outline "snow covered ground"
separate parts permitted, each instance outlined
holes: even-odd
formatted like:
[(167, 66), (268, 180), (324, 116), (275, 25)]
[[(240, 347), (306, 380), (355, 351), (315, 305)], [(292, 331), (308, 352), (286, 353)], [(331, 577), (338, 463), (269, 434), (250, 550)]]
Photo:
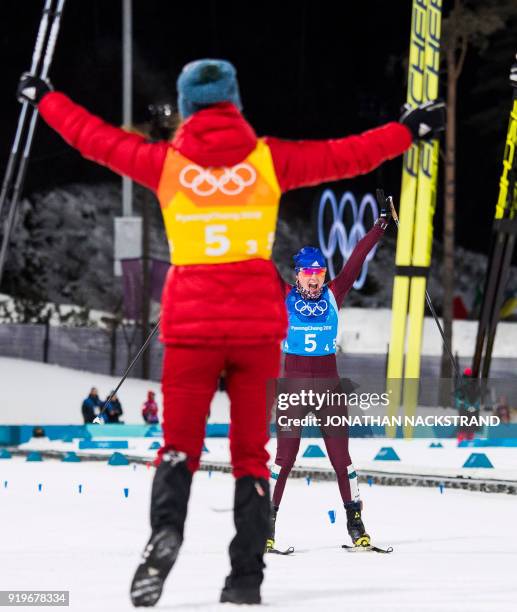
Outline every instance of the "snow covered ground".
[[(1, 385), (0, 424), (82, 424), (81, 405), (83, 400), (88, 394), (91, 387), (97, 386), (101, 399), (105, 399), (111, 390), (115, 388), (120, 378), (19, 359), (0, 357), (0, 379)], [(146, 399), (148, 390), (154, 390), (161, 409), (162, 403), (159, 383), (132, 378), (127, 378), (119, 394), (124, 410), (123, 420), (127, 423), (144, 424), (141, 414), (141, 406)], [(221, 405), (221, 410), (227, 409), (228, 403), (225, 394), (219, 393), (214, 400), (214, 407)], [(222, 422), (228, 422), (227, 416)]]
[[(345, 353), (369, 353), (384, 354), (390, 341), (392, 311), (388, 308), (354, 308), (348, 307), (339, 311), (339, 324), (338, 344)], [(471, 359), (474, 353), (478, 322), (474, 320), (455, 320), (453, 324), (453, 340), (452, 351), (460, 357)], [(493, 357), (517, 358), (517, 322), (499, 322), (493, 350)], [(442, 340), (435, 322), (431, 316), (424, 317), (422, 344), (422, 355), (442, 356)]]
[[(429, 476), (495, 479), (517, 482), (517, 448), (513, 447), (459, 448), (455, 439), (441, 439), (442, 448), (431, 448), (430, 444), (436, 440), (422, 438), (415, 439), (351, 438), (350, 443), (350, 452), (355, 467), (361, 472), (380, 472), (410, 474)], [(108, 457), (113, 453), (113, 449), (79, 450), (80, 440), (76, 439), (72, 442), (34, 438), (18, 447), (24, 450), (54, 450), (63, 452), (74, 451), (84, 454), (104, 454)], [(333, 471), (328, 457), (304, 457), (303, 454), (309, 445), (317, 445), (325, 452), (324, 441), (320, 438), (302, 438), (295, 467), (314, 468)], [(205, 440), (206, 451), (202, 456), (202, 463), (230, 463), (229, 442), (227, 438), (211, 438)], [(154, 459), (157, 450), (149, 448), (155, 440), (162, 442), (161, 438), (128, 438), (128, 449), (119, 451), (129, 455)], [(465, 462), (473, 452), (486, 454), (494, 468), (462, 468)], [(380, 449), (387, 446), (393, 448), (399, 457), (399, 461), (379, 461), (374, 459)], [(267, 447), (273, 464), (276, 451), (276, 439), (271, 439)], [(120, 440), (121, 438), (110, 437), (105, 440)], [(95, 441), (103, 441), (101, 437), (95, 437)]]
[[(103, 398), (115, 385), (116, 379), (104, 376), (33, 362), (14, 359), (0, 358), (0, 377), (2, 385), (2, 397), (0, 407), (0, 424), (68, 424), (81, 423), (80, 407), (82, 400), (92, 385), (97, 385)], [(432, 439), (392, 440), (376, 439), (351, 439), (351, 453), (356, 468), (362, 471), (381, 470), (392, 472), (417, 473), (421, 475), (460, 476), (476, 478), (498, 478), (508, 480), (517, 480), (517, 448), (487, 448), (481, 449), (457, 448), (455, 440), (442, 440), (443, 448), (429, 448)], [(161, 406), (161, 397), (159, 385), (136, 379), (127, 379), (120, 394), (125, 413), (124, 418), (127, 423), (142, 423), (140, 409), (148, 389), (155, 390)], [(224, 439), (211, 439), (206, 442), (209, 452), (204, 455), (204, 460), (212, 462), (229, 462), (228, 440)], [(314, 440), (304, 439), (301, 444), (297, 465), (301, 467), (331, 468), (327, 458), (306, 458), (302, 456), (307, 446), (314, 443), (324, 447), (321, 439)], [(228, 422), (228, 400), (226, 394), (217, 392), (212, 403), (209, 422)], [(62, 450), (78, 450), (78, 440), (71, 442), (40, 440), (32, 440), (21, 448), (30, 448)], [(462, 469), (463, 464), (472, 452), (485, 452), (492, 462), (495, 469)], [(153, 439), (128, 439), (128, 453), (146, 457), (154, 457), (156, 451), (148, 449)], [(374, 457), (382, 446), (392, 446), (400, 457), (400, 461), (374, 461)], [(274, 459), (276, 443), (273, 439), (268, 449)], [(111, 454), (113, 450), (105, 450), (106, 454)], [(95, 448), (95, 453), (102, 452)]]
[[(93, 385), (98, 388), (101, 399), (105, 399), (111, 390), (115, 388), (119, 381), (119, 377), (114, 377), (21, 359), (0, 357), (0, 425), (47, 424), (82, 424), (81, 405)], [(160, 409), (162, 405), (160, 383), (133, 378), (127, 378), (118, 394), (124, 409), (123, 421), (129, 424), (142, 424), (141, 407), (147, 396), (147, 390), (154, 390)], [(226, 393), (216, 392), (211, 405), (209, 423), (227, 423), (229, 419), (229, 403)], [(375, 368), (380, 364), (359, 361), (360, 367), (351, 371), (349, 362), (345, 367), (347, 376), (364, 381), (362, 369)], [(515, 373), (510, 365), (508, 371), (513, 377)]]
[[(347, 539), (344, 515), (335, 483), (289, 480), (278, 520), (277, 537), (278, 546), (294, 545), (296, 553), (289, 557), (270, 556), (262, 595), (266, 610), (434, 611), (514, 611), (516, 599), (517, 528), (514, 496), (447, 490), (372, 486), (363, 488), (365, 524), (378, 545), (393, 545), (392, 555), (350, 554), (339, 548)], [(2, 546), (2, 589), (69, 589), (72, 610), (132, 610), (128, 596), (129, 583), (148, 533), (148, 503), (153, 470), (142, 466), (114, 467), (96, 463), (65, 464), (52, 460), (37, 464), (16, 459), (0, 461), (0, 530)], [(228, 567), (227, 546), (233, 532), (231, 508), (233, 484), (229, 474), (200, 472), (195, 477), (183, 550), (157, 609), (185, 611), (230, 609), (216, 603)], [(336, 523), (330, 524), (327, 511), (336, 510)]]

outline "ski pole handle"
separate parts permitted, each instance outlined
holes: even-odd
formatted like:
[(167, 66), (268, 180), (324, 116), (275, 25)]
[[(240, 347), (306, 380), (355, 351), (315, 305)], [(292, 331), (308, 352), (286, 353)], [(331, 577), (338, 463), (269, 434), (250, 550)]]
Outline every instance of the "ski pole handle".
[(394, 208), (393, 198), (392, 196), (388, 196), (387, 200), (389, 204), (391, 211), (392, 217), (397, 227), (399, 226), (399, 220), (395, 207)]
[(391, 215), (397, 227), (399, 226), (399, 220), (393, 202), (393, 197), (391, 196), (385, 197), (384, 189), (376, 189), (376, 195), (377, 203), (381, 209), (385, 209), (387, 203), (390, 208)]

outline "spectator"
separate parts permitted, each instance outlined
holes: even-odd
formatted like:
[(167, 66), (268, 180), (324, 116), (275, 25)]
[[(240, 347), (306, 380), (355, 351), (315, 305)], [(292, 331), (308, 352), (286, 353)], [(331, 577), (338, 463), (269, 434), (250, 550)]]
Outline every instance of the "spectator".
[[(472, 377), (472, 372), (471, 368), (465, 368), (461, 379), (455, 391), (454, 396), (455, 406), (460, 416), (469, 418), (470, 419), (479, 417), (481, 404), (481, 392), (478, 380)], [(473, 440), (478, 427), (474, 425), (466, 424), (460, 424), (457, 433), (457, 441), (459, 443), (465, 440)]]
[[(111, 400), (106, 405), (104, 413), (104, 419), (106, 423), (111, 424), (118, 424), (123, 422), (119, 420), (123, 413), (122, 405), (118, 398), (118, 397), (115, 393), (111, 398)], [(108, 396), (109, 398), (113, 392), (112, 390)]]
[(507, 396), (503, 395), (500, 400), (495, 409), (495, 413), (500, 419), (502, 424), (506, 424), (510, 423), (511, 419), (510, 414), (510, 409)]
[(98, 395), (98, 390), (94, 387), (92, 387), (87, 398), (83, 401), (82, 406), (82, 413), (85, 424), (93, 423), (94, 418), (99, 414), (102, 406), (102, 403)]
[(156, 424), (159, 422), (158, 411), (158, 406), (155, 400), (155, 394), (151, 389), (148, 393), (146, 402), (142, 405), (142, 414), (144, 421), (148, 424)]

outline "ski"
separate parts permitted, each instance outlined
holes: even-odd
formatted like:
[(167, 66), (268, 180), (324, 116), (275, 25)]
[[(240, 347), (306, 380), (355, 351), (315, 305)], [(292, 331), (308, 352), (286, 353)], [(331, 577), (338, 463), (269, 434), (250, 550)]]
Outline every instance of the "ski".
[(479, 319), (472, 369), (473, 377), (478, 378), (481, 369), (486, 337), (492, 314), (492, 308), (497, 290), (497, 282), (499, 277), (502, 254), (504, 247), (504, 237), (493, 232), (492, 242), (489, 255), (483, 297)]
[[(396, 253), (396, 272), (393, 285), (392, 314), (387, 373), (388, 390), (391, 394), (389, 415), (397, 415), (402, 398), (402, 381), (404, 369), (404, 360), (410, 281), (409, 271), (411, 264), (413, 241), (415, 208), (418, 178), (419, 156), (419, 145), (415, 142), (403, 156), (402, 180), (399, 215), (401, 220), (401, 228), (397, 238)], [(407, 96), (405, 101), (414, 107), (423, 102), (423, 87), (426, 10), (426, 3), (419, 0), (413, 0), (412, 9)], [(395, 435), (395, 431), (388, 427), (385, 434), (390, 437)]]
[(490, 369), (493, 347), (501, 309), (503, 305), (506, 286), (508, 281), (515, 242), (515, 237), (516, 227), (514, 223), (512, 230), (505, 234), (505, 245), (503, 253), (500, 272), (498, 276), (498, 287), (495, 296), (491, 320), (488, 329), (485, 357), (483, 364), (482, 375), (484, 379), (488, 379)]
[(385, 549), (373, 545), (363, 546), (356, 546), (343, 544), (342, 547), (344, 549), (348, 552), (354, 553), (373, 552), (384, 554), (388, 554), (393, 552), (393, 547), (390, 546)]
[[(514, 247), (516, 229), (515, 220), (517, 209), (516, 177), (517, 169), (517, 157), (514, 152), (517, 144), (517, 96), (514, 90), (514, 97), (510, 117), (506, 140), (503, 163), (503, 169), (500, 181), (500, 188), (494, 216), (493, 235), (478, 327), (475, 350), (472, 367), (474, 378), (481, 374), (483, 378), (488, 378), (490, 369), (491, 357), (500, 311), (504, 298), (504, 293), (508, 278)], [(483, 362), (483, 350), (485, 353)]]
[[(418, 381), (420, 374), (421, 350), (427, 276), (431, 259), (438, 165), (438, 139), (413, 144), (404, 156), (400, 205), (400, 229), (397, 240), (396, 257), (396, 272), (393, 288), (391, 336), (389, 348), (387, 375), (388, 390), (391, 394), (389, 414), (396, 414), (402, 402), (406, 415), (414, 414), (418, 398)], [(436, 100), (438, 96), (442, 0), (413, 0), (409, 60), (407, 103), (413, 106), (429, 101)], [(396, 435), (392, 427), (385, 432), (389, 436)], [(406, 434), (411, 436), (411, 430), (407, 427)]]
[(291, 546), (284, 550), (280, 550), (275, 548), (270, 548), (266, 549), (266, 552), (269, 553), (281, 555), (286, 556), (291, 554), (295, 552), (295, 548)]
[[(419, 152), (413, 240), (409, 292), (406, 363), (405, 361), (403, 401), (405, 415), (414, 415), (418, 401), (418, 380), (420, 376), (421, 352), (427, 276), (431, 261), (433, 234), (433, 220), (436, 203), (439, 145), (438, 138), (430, 141), (422, 141), (419, 145)], [(424, 102), (436, 100), (438, 96), (439, 82), (441, 24), (442, 0), (427, 0), (425, 23), (424, 69), (422, 84), (422, 98)], [(412, 428), (407, 427), (404, 434), (411, 436)]]

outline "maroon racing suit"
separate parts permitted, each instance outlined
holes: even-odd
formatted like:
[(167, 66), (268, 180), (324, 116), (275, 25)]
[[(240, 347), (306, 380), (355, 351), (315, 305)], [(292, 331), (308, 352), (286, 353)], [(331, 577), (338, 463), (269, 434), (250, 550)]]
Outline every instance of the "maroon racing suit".
[[(284, 386), (296, 388), (295, 379), (310, 383), (311, 388), (315, 391), (340, 387), (341, 389), (335, 353), (319, 356), (311, 356), (286, 353), (284, 365)], [(341, 427), (336, 435), (336, 427), (328, 428), (320, 426), (328, 456), (335, 471), (341, 496), (344, 503), (359, 500), (356, 474), (349, 453), (348, 427)], [(333, 293), (338, 309), (342, 306), (346, 296), (359, 275), (367, 255), (378, 242), (384, 233), (387, 223), (379, 219), (374, 226), (358, 243), (340, 273), (328, 285), (328, 289)], [(276, 467), (272, 470), (276, 480), (272, 501), (275, 508), (279, 508), (287, 479), (296, 459), (299, 450), (302, 426), (290, 426), (287, 431), (276, 423), (277, 438)], [(296, 418), (302, 418), (311, 412), (311, 407), (296, 409)], [(286, 283), (286, 294), (293, 288)], [(328, 407), (326, 413), (332, 413), (334, 407)]]

